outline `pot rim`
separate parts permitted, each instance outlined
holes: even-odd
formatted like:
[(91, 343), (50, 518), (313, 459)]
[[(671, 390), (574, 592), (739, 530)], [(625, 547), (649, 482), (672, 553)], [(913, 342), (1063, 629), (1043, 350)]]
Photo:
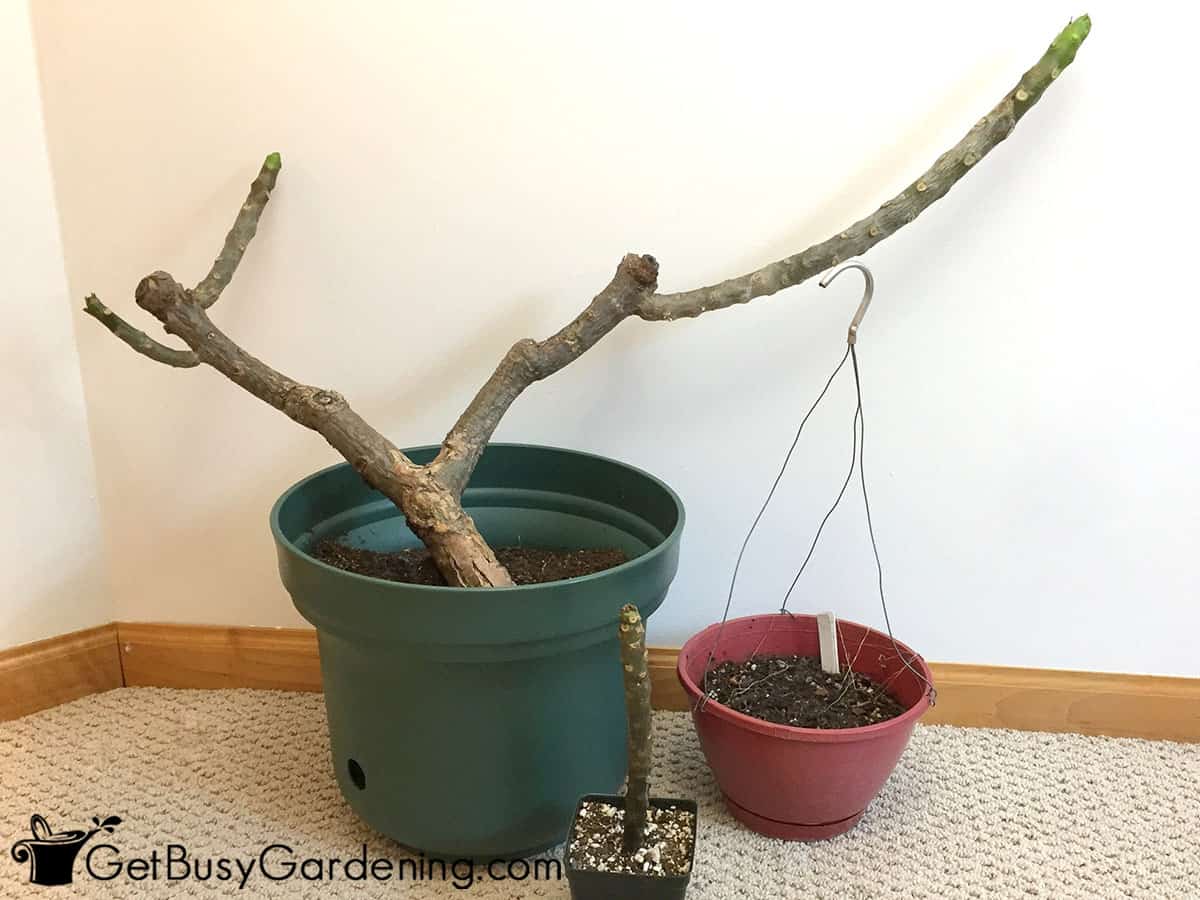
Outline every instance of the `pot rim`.
[[(932, 706), (928, 691), (901, 715), (875, 724), (851, 728), (827, 729), (811, 728), (771, 723), (739, 712), (710, 698), (701, 710), (696, 704), (705, 695), (686, 670), (685, 661), (692, 653), (697, 652), (708, 637), (721, 628), (721, 623), (714, 623), (688, 639), (679, 652), (676, 668), (677, 677), (691, 700), (693, 716), (707, 714), (742, 729), (782, 739), (815, 743), (840, 743), (871, 739), (895, 730), (909, 727)], [(816, 623), (816, 615), (772, 613), (745, 616), (727, 620), (725, 626), (756, 620), (787, 620), (804, 619)], [(911, 655), (912, 660), (929, 684), (933, 685), (933, 676), (924, 658), (902, 642), (896, 639), (895, 643), (902, 652)], [(838, 620), (843, 623), (861, 628), (885, 640), (892, 640), (886, 633), (850, 620)]]
[[(647, 564), (670, 549), (678, 540), (685, 523), (685, 509), (680, 497), (668, 484), (640, 467), (599, 454), (549, 445), (514, 442), (489, 442), (487, 447), (547, 450), (598, 460), (630, 470), (654, 484), (670, 498), (676, 510), (676, 520), (673, 529), (655, 546), (646, 552), (612, 568), (573, 578), (535, 584), (487, 588), (489, 594), (496, 593), (507, 596), (519, 593), (528, 596), (534, 592), (549, 590), (565, 583), (580, 584), (613, 576)], [(369, 583), (378, 589), (411, 592), (433, 596), (478, 592), (479, 588), (410, 584), (368, 576), (335, 567), (302, 550), (283, 532), (279, 521), (281, 508), (294, 493), (333, 470), (350, 467), (350, 463), (344, 461), (326, 467), (295, 482), (282, 493), (272, 506), (269, 516), (270, 529), (277, 543), (307, 562), (333, 575)], [(402, 450), (407, 454), (439, 449), (440, 445), (420, 445)]]

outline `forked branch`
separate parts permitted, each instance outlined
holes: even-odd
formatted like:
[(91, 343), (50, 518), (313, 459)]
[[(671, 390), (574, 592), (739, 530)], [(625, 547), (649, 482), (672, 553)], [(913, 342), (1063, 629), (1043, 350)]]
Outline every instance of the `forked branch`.
[(400, 450), (362, 419), (339, 393), (297, 382), (251, 355), (222, 332), (210, 319), (205, 308), (215, 303), (254, 234), (281, 165), (279, 154), (268, 155), (208, 276), (193, 290), (188, 290), (167, 273), (159, 271), (144, 278), (136, 289), (136, 303), (160, 321), (167, 332), (182, 339), (190, 351), (172, 350), (129, 325), (91, 295), (84, 308), (129, 345), (150, 359), (177, 367), (193, 366), (203, 362), (300, 424), (321, 434), (370, 484), (398, 505), (415, 534), (430, 548), (432, 558), (449, 583), (465, 586), (494, 586), (511, 584), (511, 580), (456, 498), (436, 481), (428, 467), (414, 465)]
[(281, 167), (279, 154), (268, 155), (209, 273), (190, 291), (161, 271), (146, 277), (137, 289), (137, 302), (190, 348), (180, 351), (159, 343), (123, 320), (91, 294), (84, 309), (131, 347), (154, 361), (181, 368), (206, 363), (251, 393), (323, 436), (374, 487), (397, 503), (415, 534), (425, 543), (448, 584), (462, 586), (505, 586), (513, 583), (464, 510), (460, 498), (485, 447), (505, 413), (525, 389), (575, 360), (631, 315), (649, 321), (675, 320), (746, 302), (791, 287), (851, 257), (860, 255), (916, 218), (1003, 141), (1073, 59), (1091, 29), (1085, 15), (1069, 24), (1012, 90), (957, 143), (903, 191), (870, 215), (821, 243), (749, 273), (712, 285), (678, 293), (656, 294), (658, 264), (652, 256), (628, 254), (609, 283), (566, 327), (544, 341), (524, 340), (515, 343), (447, 435), (434, 462), (419, 467), (355, 413), (340, 394), (295, 382), (244, 351), (213, 324), (206, 313), (229, 283), (255, 233)]

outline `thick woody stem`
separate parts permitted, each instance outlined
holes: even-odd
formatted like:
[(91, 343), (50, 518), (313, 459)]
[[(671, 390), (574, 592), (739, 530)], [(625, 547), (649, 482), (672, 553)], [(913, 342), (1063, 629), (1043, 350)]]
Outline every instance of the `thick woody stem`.
[(644, 626), (638, 608), (630, 603), (621, 609), (618, 629), (628, 727), (627, 752), (628, 762), (623, 841), (624, 849), (631, 853), (642, 845), (648, 818), (649, 798), (649, 780), (652, 758), (651, 684), (648, 672), (648, 656), (646, 647)]
[[(204, 361), (259, 398), (324, 436), (370, 483), (397, 504), (450, 585), (511, 586), (511, 580), (462, 507), (460, 497), (486, 445), (506, 411), (525, 388), (568, 365), (629, 316), (658, 321), (689, 317), (769, 295), (801, 282), (850, 257), (860, 255), (907, 224), (937, 200), (1003, 140), (1069, 64), (1091, 29), (1086, 15), (1068, 25), (1041, 58), (991, 112), (917, 180), (874, 213), (816, 246), (737, 278), (683, 293), (655, 294), (658, 266), (652, 256), (626, 255), (612, 280), (570, 324), (545, 341), (523, 340), (514, 345), (445, 438), (437, 458), (428, 466), (417, 466), (357, 415), (340, 395), (293, 381), (245, 352), (214, 326), (205, 313), (229, 282), (255, 232), (281, 167), (279, 154), (268, 155), (208, 275), (190, 292), (165, 273), (153, 273), (139, 285), (137, 301), (190, 346), (188, 352), (164, 346), (128, 324), (91, 294), (84, 309), (139, 353), (170, 366), (190, 367)], [(630, 788), (635, 784), (633, 747), (631, 743)]]
[(917, 218), (919, 214), (943, 196), (986, 155), (1009, 136), (1018, 122), (1050, 85), (1073, 60), (1078, 49), (1090, 31), (1091, 21), (1087, 15), (1073, 21), (1062, 31), (1036, 65), (1024, 74), (1018, 84), (957, 144), (944, 154), (922, 175), (874, 213), (819, 244), (750, 273), (713, 285), (681, 293), (655, 295), (647, 299), (637, 312), (645, 320), (670, 320), (689, 317), (770, 295), (801, 282), (849, 258), (860, 255)]
[(233, 226), (227, 235), (222, 249), (207, 275), (194, 289), (193, 294), (201, 307), (210, 308), (219, 298), (221, 293), (231, 280), (250, 242), (256, 234), (259, 221), (275, 185), (281, 165), (281, 155), (275, 151), (266, 157), (259, 174), (251, 186), (246, 200), (239, 211)]
[(443, 441), (442, 449), (432, 465), (440, 481), (459, 496), (483, 451), (501, 419), (518, 396), (530, 385), (558, 371), (580, 356), (638, 308), (654, 292), (659, 267), (653, 256), (626, 254), (611, 281), (571, 323), (544, 341), (520, 340), (510, 349), (497, 369), (480, 390)]
[(449, 585), (472, 587), (500, 587), (514, 585), (511, 577), (478, 531), (473, 521), (463, 508), (458, 496), (439, 482), (430, 466), (416, 467), (399, 499), (392, 497), (404, 513), (409, 526), (429, 550), (435, 564)]

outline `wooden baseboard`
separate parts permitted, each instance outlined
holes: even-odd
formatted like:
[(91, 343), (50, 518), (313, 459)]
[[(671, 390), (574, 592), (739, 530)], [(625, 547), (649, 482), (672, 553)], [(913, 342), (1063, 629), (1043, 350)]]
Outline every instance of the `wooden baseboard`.
[(684, 711), (690, 709), (689, 700), (678, 680), (676, 673), (676, 666), (679, 650), (672, 648), (648, 647), (648, 668), (652, 685), (652, 703), (656, 709), (676, 711)]
[[(249, 688), (316, 691), (322, 689), (316, 635), (310, 629), (233, 627), (142, 623), (118, 623), (0, 652), (0, 719), (22, 715), (90, 693), (123, 685), (186, 688)], [(939, 703), (921, 719), (927, 723), (1200, 742), (1200, 679), (932, 663)], [(651, 647), (649, 666), (656, 709), (687, 710), (688, 701), (674, 674), (678, 650)]]
[(126, 686), (150, 686), (184, 688), (251, 688), (308, 691), (321, 691), (321, 680), (316, 632), (309, 629), (235, 627), (121, 622), (116, 625)]
[(112, 623), (74, 632), (0, 651), (0, 721), (12, 719), (92, 694), (120, 687), (124, 684), (116, 639), (117, 627)]
[(921, 719), (924, 723), (1143, 738), (1147, 739), (1200, 742), (1200, 679), (958, 664), (930, 664), (938, 691), (938, 705)]

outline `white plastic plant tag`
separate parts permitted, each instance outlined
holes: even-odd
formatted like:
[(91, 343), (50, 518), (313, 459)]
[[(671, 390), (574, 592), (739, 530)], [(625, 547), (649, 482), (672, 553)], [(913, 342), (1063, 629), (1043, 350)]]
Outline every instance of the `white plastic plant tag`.
[(820, 646), (820, 656), (822, 669), (826, 672), (835, 675), (840, 674), (837, 637), (836, 618), (832, 612), (824, 612), (817, 615), (818, 630)]

